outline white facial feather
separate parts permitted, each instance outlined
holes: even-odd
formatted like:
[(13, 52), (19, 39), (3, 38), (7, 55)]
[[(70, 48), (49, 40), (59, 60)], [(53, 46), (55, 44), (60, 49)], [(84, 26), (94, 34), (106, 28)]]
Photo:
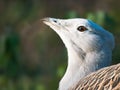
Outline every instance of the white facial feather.
[[(72, 19), (60, 19), (50, 18), (46, 18), (42, 20), (44, 21), (43, 22), (52, 28), (60, 37), (64, 43), (67, 49), (68, 53), (68, 66), (65, 74), (61, 81), (60, 80), (59, 90), (66, 90), (74, 84), (78, 82), (81, 78), (92, 72), (97, 70), (103, 67), (110, 65), (111, 61), (112, 51), (114, 47), (114, 38), (112, 34), (90, 20), (78, 18)], [(78, 27), (80, 27), (80, 30), (78, 30)]]

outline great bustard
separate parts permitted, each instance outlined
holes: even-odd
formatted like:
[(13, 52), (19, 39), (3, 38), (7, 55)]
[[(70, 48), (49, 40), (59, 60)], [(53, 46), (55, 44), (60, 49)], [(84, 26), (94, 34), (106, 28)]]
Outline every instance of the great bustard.
[(68, 52), (68, 64), (67, 69), (65, 74), (61, 80), (59, 84), (59, 90), (67, 90), (80, 80), (82, 78), (90, 73), (95, 71), (99, 69), (110, 65), (111, 61), (112, 51), (114, 47), (114, 38), (112, 34), (101, 27), (93, 22), (89, 20), (80, 18), (70, 19), (62, 19), (48, 18), (44, 18), (43, 21), (45, 24), (49, 26), (59, 35), (66, 47)]

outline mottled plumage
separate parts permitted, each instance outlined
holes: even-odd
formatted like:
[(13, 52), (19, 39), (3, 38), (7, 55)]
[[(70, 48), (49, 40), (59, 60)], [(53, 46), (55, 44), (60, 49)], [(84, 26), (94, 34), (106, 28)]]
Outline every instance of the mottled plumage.
[(120, 90), (120, 64), (116, 64), (118, 65), (111, 65), (113, 66), (103, 68), (97, 71), (92, 73), (89, 75), (88, 75), (80, 80), (79, 82), (74, 84), (71, 88), (68, 89), (71, 90)]

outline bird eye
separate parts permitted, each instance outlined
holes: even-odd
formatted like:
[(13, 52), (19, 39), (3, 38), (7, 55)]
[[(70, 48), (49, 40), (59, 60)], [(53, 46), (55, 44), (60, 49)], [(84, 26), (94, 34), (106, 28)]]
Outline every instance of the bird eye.
[(57, 23), (57, 20), (52, 20), (56, 23)]
[(88, 30), (87, 29), (87, 28), (83, 26), (80, 26), (76, 29), (81, 32)]

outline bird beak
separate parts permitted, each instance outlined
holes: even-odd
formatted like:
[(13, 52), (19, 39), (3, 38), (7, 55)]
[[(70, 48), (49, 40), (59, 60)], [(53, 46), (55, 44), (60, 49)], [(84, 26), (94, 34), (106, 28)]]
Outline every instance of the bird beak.
[(44, 21), (42, 22), (49, 26), (54, 30), (59, 30), (61, 26), (60, 26), (58, 22), (60, 20), (53, 18), (44, 18), (40, 20)]
[(57, 22), (58, 20), (54, 18), (50, 18), (49, 17), (41, 19), (43, 22), (44, 23), (47, 25), (49, 25), (49, 23), (53, 24), (57, 24)]
[(50, 21), (50, 18), (44, 18), (40, 20), (47, 25), (49, 25)]

